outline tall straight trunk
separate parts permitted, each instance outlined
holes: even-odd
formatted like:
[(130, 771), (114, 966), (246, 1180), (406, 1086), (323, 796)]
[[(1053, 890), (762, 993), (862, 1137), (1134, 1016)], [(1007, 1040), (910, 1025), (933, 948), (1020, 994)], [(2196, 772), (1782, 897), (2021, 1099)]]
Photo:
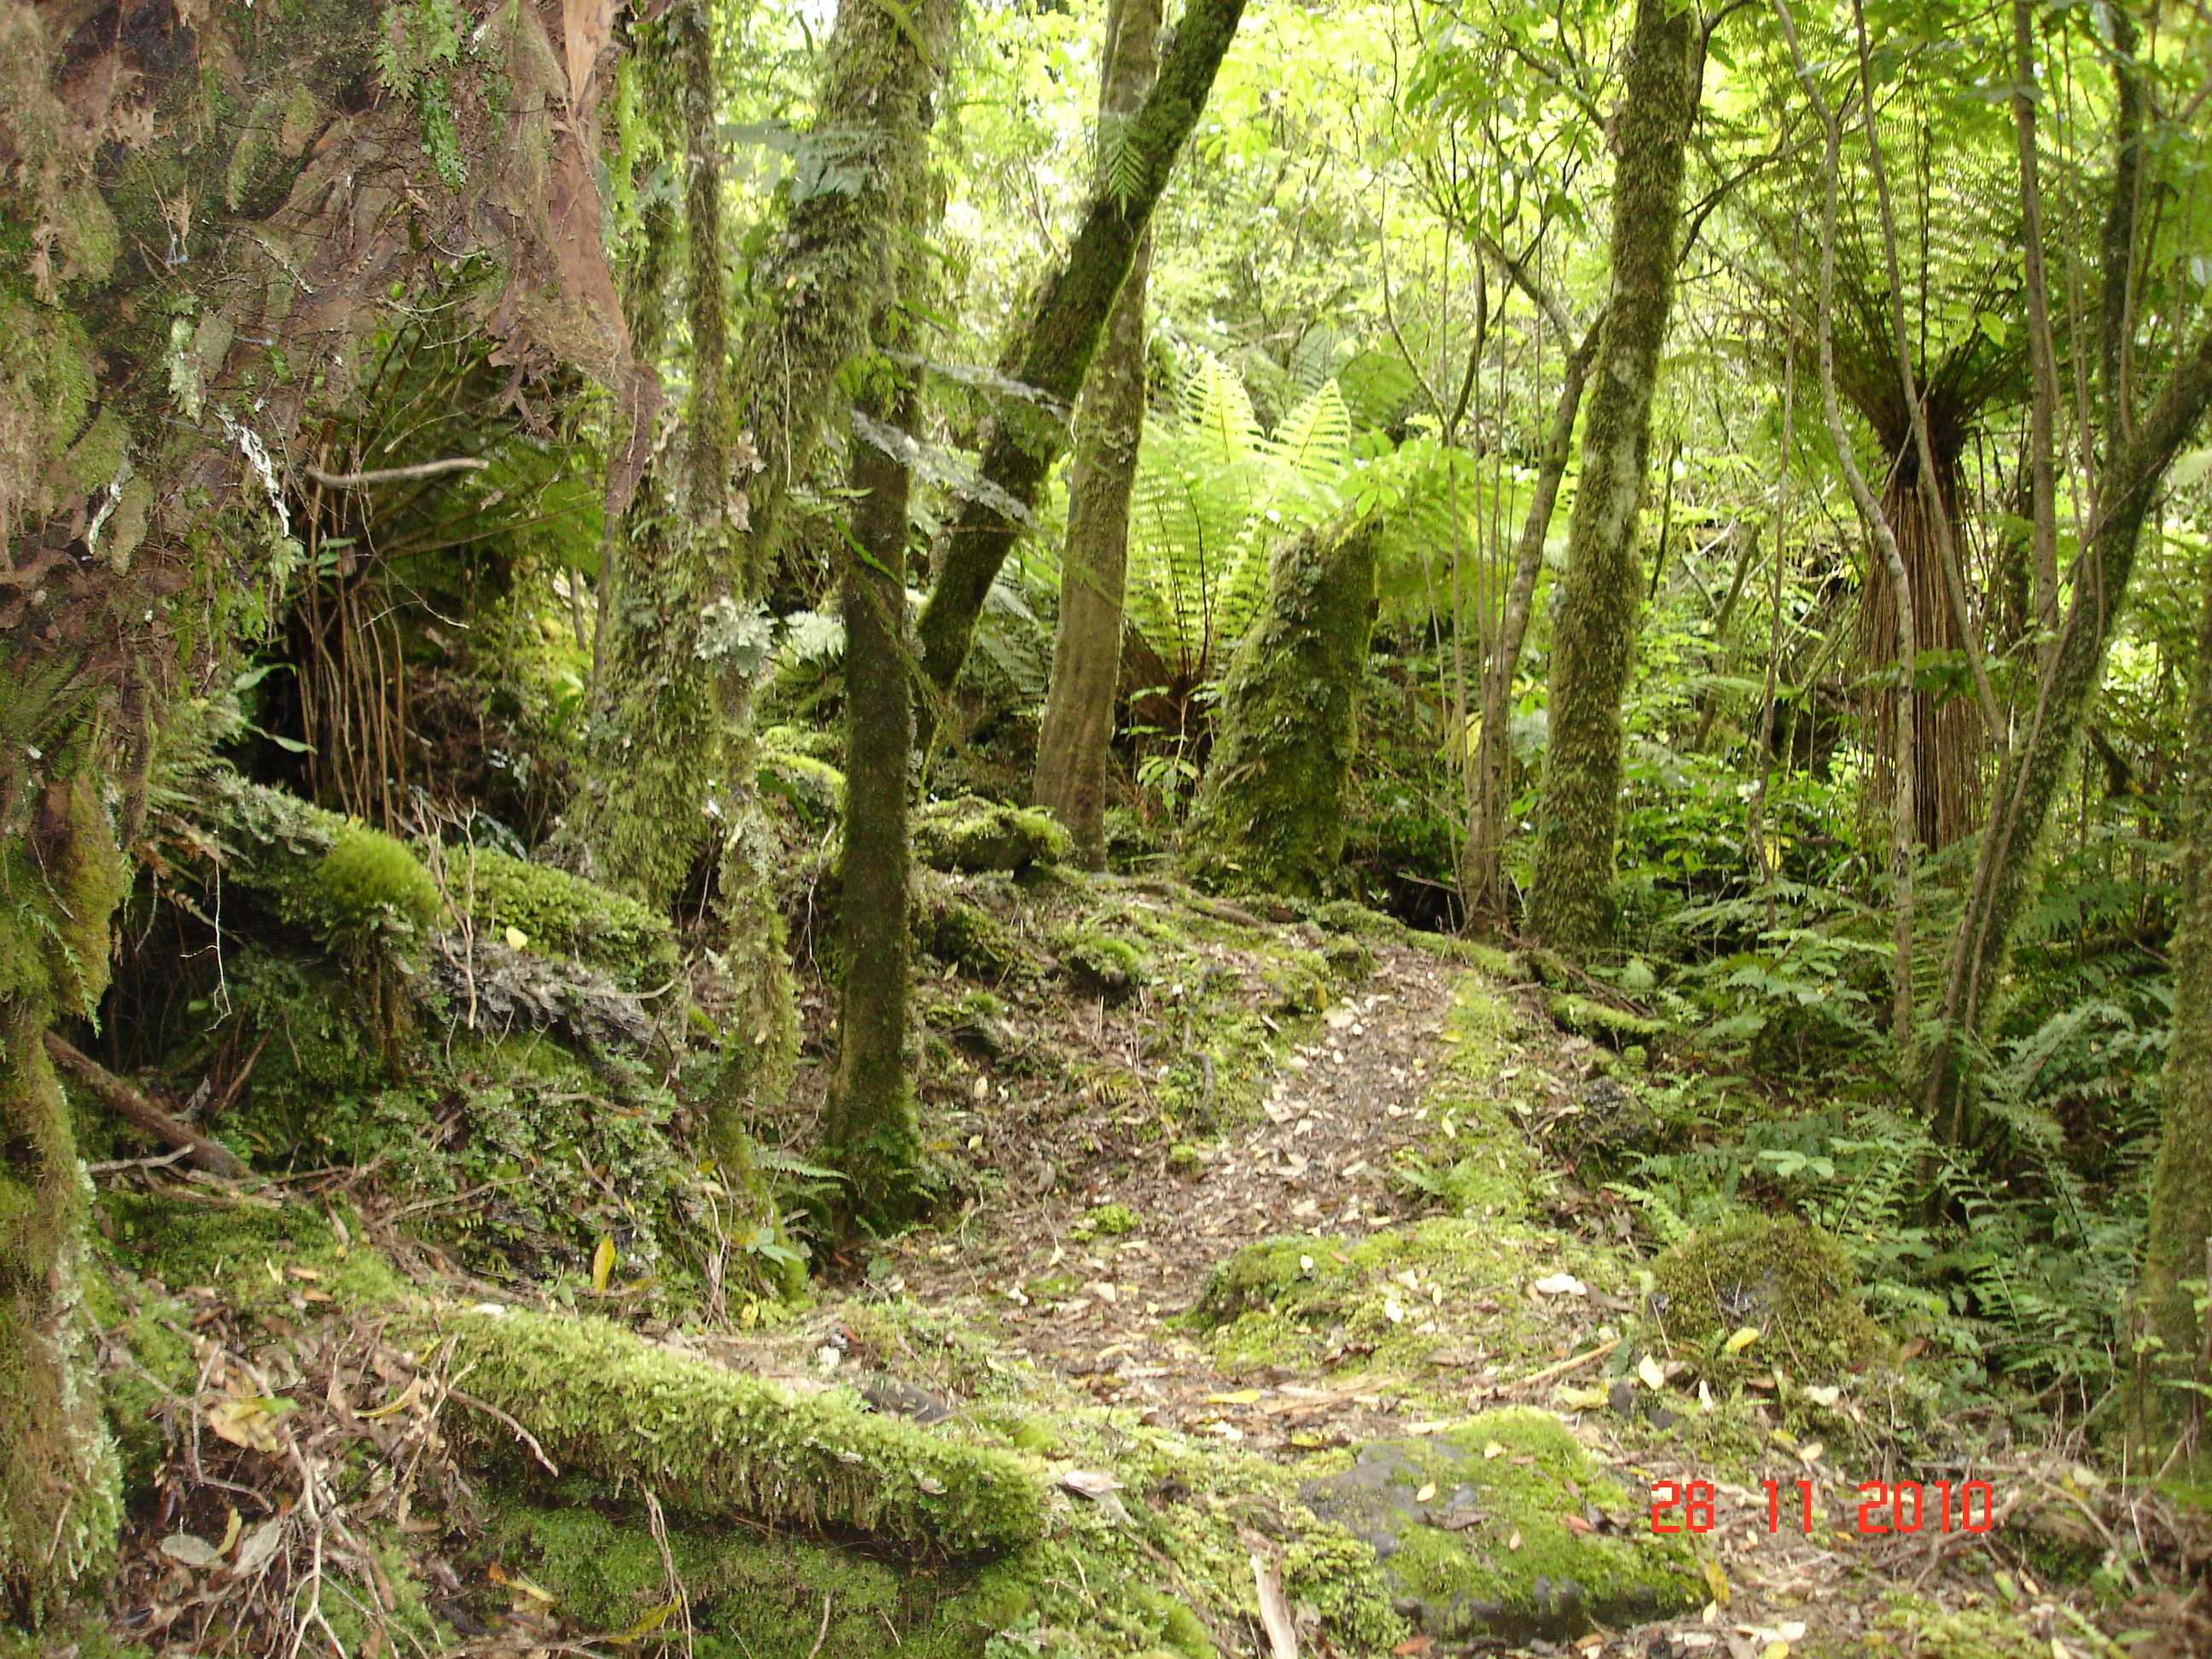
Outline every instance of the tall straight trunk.
[(2136, 1299), (2141, 1316), (2160, 1346), (2147, 1358), (2137, 1422), (2144, 1438), (2154, 1441), (2203, 1421), (2205, 1398), (2183, 1385), (2212, 1386), (2203, 1328), (2187, 1282), (2206, 1279), (2212, 1240), (2212, 562), (2206, 562), (2180, 825), (2183, 855), (2181, 910), (2172, 953), (2175, 992), (2171, 1041), (2164, 1078), (2164, 1127), (2152, 1178), (2146, 1257)]
[[(696, 337), (687, 489), (667, 490), (668, 508), (628, 558), (581, 789), (566, 829), (570, 858), (597, 880), (665, 907), (699, 855), (718, 806), (726, 829), (735, 818), (716, 793), (743, 780), (750, 688), (764, 657), (767, 627), (757, 599), (787, 520), (790, 487), (812, 462), (845, 365), (865, 348), (872, 319), (892, 301), (899, 261), (884, 252), (910, 236), (927, 196), (927, 140), (937, 82), (948, 56), (958, 0), (923, 0), (894, 9), (874, 0), (842, 0), (824, 60), (812, 145), (830, 147), (853, 183), (793, 198), (757, 282), (768, 301), (728, 369), (719, 308), (706, 340)], [(686, 109), (708, 111), (708, 130), (696, 139), (685, 118), (694, 255), (713, 254), (719, 296), (720, 192), (701, 188), (712, 149), (712, 67), (705, 82), (684, 70)], [(665, 21), (677, 52), (708, 27), (705, 0), (682, 0)], [(723, 868), (744, 887), (758, 884), (744, 836), (730, 836), (740, 861)]]
[(1468, 914), (1503, 921), (1509, 907), (1504, 870), (1507, 808), (1510, 799), (1509, 725), (1512, 694), (1558, 495), (1571, 453), (1573, 433), (1602, 330), (1602, 312), (1565, 360), (1546, 445), (1516, 544), (1514, 565), (1494, 646), (1484, 665), (1468, 836), (1462, 848), (1459, 876)]
[[(892, 1225), (910, 1218), (918, 1206), (921, 1139), (906, 1060), (909, 956), (907, 916), (909, 854), (908, 769), (913, 729), (905, 600), (911, 469), (865, 427), (853, 440), (849, 475), (854, 542), (840, 576), (846, 635), (846, 791), (839, 934), (841, 973), (837, 1059), (823, 1120), (824, 1156), (848, 1180), (842, 1206), (850, 1219), (870, 1226)], [(918, 407), (912, 377), (883, 365), (860, 403), (862, 420), (910, 429)]]
[[(112, 1558), (121, 1509), (116, 1453), (102, 1419), (94, 1332), (83, 1304), (84, 1229), (89, 1188), (78, 1161), (69, 1110), (45, 1044), (53, 1018), (89, 1013), (106, 985), (111, 921), (128, 879), (92, 778), (48, 777), (35, 799), (9, 813), (0, 851), (0, 1614), (36, 1627)], [(4, 758), (10, 784), (21, 784), (18, 757)]]
[(1375, 617), (1376, 522), (1371, 519), (1346, 532), (1324, 528), (1294, 538), (1275, 550), (1263, 613), (1233, 654), (1217, 714), (1215, 743), (1194, 805), (1187, 841), (1193, 872), (1211, 885), (1316, 898), (1337, 890), (1341, 876), (1345, 791), (1357, 744), (1358, 712)]
[[(1077, 416), (1059, 616), (1051, 678), (1038, 744), (1033, 799), (1069, 828), (1083, 862), (1095, 870), (1104, 864), (1103, 809), (1121, 653), (1130, 501), (1138, 464), (1146, 402), (1146, 319), (1151, 240), (1149, 231), (1135, 250), (1129, 275), (1115, 305)], [(1158, 68), (1161, 0), (1115, 0), (1109, 10), (1101, 94), (1097, 190), (1108, 191), (1122, 125), (1138, 109)]]
[[(1245, 0), (1188, 0), (1152, 88), (1121, 131), (1118, 173), (1109, 187), (1095, 191), (1068, 252), (1039, 290), (1000, 360), (1001, 374), (1028, 389), (1027, 395), (1005, 400), (984, 441), (980, 475), (985, 486), (964, 501), (934, 549), (935, 580), (918, 626), (924, 674), (939, 698), (949, 694), (966, 660), (986, 599), (1066, 439), (1066, 421), (1051, 411), (1071, 405), (1085, 382), (1109, 315), (1133, 266), (1176, 158), (1202, 112), (1244, 10)], [(925, 730), (933, 722), (933, 711), (925, 705), (917, 714)]]
[(2019, 164), (2032, 381), (2028, 467), (2033, 585), (2027, 615), (2038, 629), (2057, 617), (2058, 573), (2054, 434), (2059, 392), (2045, 257), (2033, 47), (2034, 0), (2014, 0), (2014, 90), (2013, 98)]
[(1612, 291), (1596, 365), (1553, 644), (1548, 733), (1529, 914), (1530, 928), (1548, 945), (1577, 953), (1599, 947), (1610, 937), (1622, 753), (1621, 700), (1628, 680), (1641, 589), (1632, 538), (1642, 496), (1658, 362), (1670, 312), (1680, 223), (1685, 147), (1697, 92), (1697, 24), (1690, 10), (1660, 0), (1637, 0), (1618, 140), (1610, 252)]

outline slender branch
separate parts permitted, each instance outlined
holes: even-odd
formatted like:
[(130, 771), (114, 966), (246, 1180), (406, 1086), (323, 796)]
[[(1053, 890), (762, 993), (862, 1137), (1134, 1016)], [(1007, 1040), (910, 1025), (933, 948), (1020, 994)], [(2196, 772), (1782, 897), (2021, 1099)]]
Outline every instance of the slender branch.
[(237, 1178), (248, 1173), (246, 1164), (222, 1144), (194, 1130), (52, 1031), (45, 1034), (45, 1045), (52, 1060), (119, 1117), (170, 1147), (179, 1149), (194, 1166), (222, 1177)]
[(459, 457), (424, 462), (396, 467), (345, 473), (331, 473), (313, 465), (304, 466), (303, 472), (314, 482), (327, 488), (349, 489), (436, 477), (457, 472), (485, 471), (489, 463), (479, 458)]

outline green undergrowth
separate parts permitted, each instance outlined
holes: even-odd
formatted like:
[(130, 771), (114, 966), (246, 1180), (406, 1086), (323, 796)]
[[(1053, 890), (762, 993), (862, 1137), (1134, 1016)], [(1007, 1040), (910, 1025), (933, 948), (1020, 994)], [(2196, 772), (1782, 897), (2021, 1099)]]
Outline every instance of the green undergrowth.
[(629, 989), (651, 989), (671, 981), (681, 969), (681, 955), (673, 929), (665, 919), (637, 902), (561, 870), (479, 847), (452, 854), (446, 882), (456, 908), (465, 908), (478, 928), (502, 939), (511, 927), (523, 938), (523, 949), (547, 956), (574, 958), (605, 971)]

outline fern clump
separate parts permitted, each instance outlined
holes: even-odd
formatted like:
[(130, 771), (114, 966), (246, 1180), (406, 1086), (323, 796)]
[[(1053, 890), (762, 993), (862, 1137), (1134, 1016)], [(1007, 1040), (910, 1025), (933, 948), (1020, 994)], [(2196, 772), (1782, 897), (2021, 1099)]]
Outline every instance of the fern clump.
[(1857, 1368), (1875, 1353), (1881, 1333), (1862, 1308), (1851, 1261), (1830, 1237), (1795, 1219), (1757, 1215), (1688, 1237), (1660, 1256), (1654, 1269), (1666, 1330), (1678, 1347), (1698, 1348), (1762, 1370), (1778, 1364), (1799, 1376), (1827, 1376)]

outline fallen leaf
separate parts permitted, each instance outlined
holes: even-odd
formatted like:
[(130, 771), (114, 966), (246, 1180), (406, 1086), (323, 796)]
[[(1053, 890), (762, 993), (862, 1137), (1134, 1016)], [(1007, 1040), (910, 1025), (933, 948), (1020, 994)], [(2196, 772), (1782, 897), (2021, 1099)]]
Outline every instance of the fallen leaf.
[(1593, 1534), (1595, 1530), (1592, 1523), (1579, 1515), (1569, 1513), (1562, 1516), (1562, 1520), (1570, 1530), (1583, 1534)]
[(273, 1517), (259, 1523), (246, 1532), (240, 1544), (232, 1570), (234, 1576), (241, 1578), (257, 1575), (275, 1556), (282, 1542), (285, 1522), (282, 1517)]
[(1556, 1397), (1564, 1404), (1574, 1410), (1596, 1410), (1604, 1408), (1609, 1402), (1607, 1389), (1593, 1387), (1580, 1387), (1561, 1384), (1555, 1390)]
[(517, 951), (521, 951), (526, 949), (530, 942), (528, 935), (518, 927), (508, 926), (504, 929), (504, 941), (509, 948)]
[(1637, 1369), (1638, 1377), (1650, 1389), (1656, 1391), (1664, 1388), (1666, 1381), (1665, 1370), (1653, 1356), (1646, 1354), (1639, 1360)]
[(1425, 1504), (1434, 1499), (1437, 1488), (1433, 1482), (1422, 1485), (1415, 1493), (1415, 1502)]
[(1206, 1403), (1221, 1405), (1255, 1405), (1261, 1397), (1259, 1389), (1245, 1389), (1224, 1393), (1212, 1394), (1205, 1396)]
[(218, 1553), (213, 1546), (191, 1534), (179, 1533), (162, 1539), (157, 1546), (162, 1553), (188, 1567), (200, 1569), (207, 1567), (218, 1559)]
[(1738, 1328), (1728, 1339), (1723, 1346), (1725, 1352), (1731, 1355), (1741, 1352), (1758, 1339), (1759, 1333), (1756, 1328), (1746, 1326)]
[(1700, 1565), (1715, 1603), (1724, 1609), (1731, 1600), (1731, 1589), (1729, 1580), (1720, 1565), (1710, 1558), (1702, 1559)]
[(594, 1291), (606, 1291), (617, 1258), (617, 1250), (611, 1237), (602, 1235), (594, 1250), (591, 1261), (591, 1281)]
[(1518, 1551), (1522, 1546), (1522, 1534), (1519, 1528), (1516, 1528), (1510, 1534), (1507, 1542), (1508, 1551)]
[(1587, 1296), (1589, 1287), (1572, 1273), (1562, 1272), (1535, 1281), (1530, 1287), (1535, 1293), (1547, 1296)]
[(228, 1443), (246, 1449), (274, 1453), (281, 1449), (282, 1443), (273, 1419), (284, 1408), (282, 1402), (263, 1397), (233, 1397), (225, 1398), (209, 1409), (205, 1420), (210, 1430)]
[(1493, 1440), (1486, 1441), (1482, 1449), (1482, 1455), (1486, 1460), (1494, 1459), (1504, 1454), (1506, 1449), (1503, 1443)]
[(1101, 1471), (1071, 1469), (1059, 1475), (1057, 1483), (1066, 1489), (1095, 1501), (1122, 1489), (1122, 1484), (1110, 1474)]

